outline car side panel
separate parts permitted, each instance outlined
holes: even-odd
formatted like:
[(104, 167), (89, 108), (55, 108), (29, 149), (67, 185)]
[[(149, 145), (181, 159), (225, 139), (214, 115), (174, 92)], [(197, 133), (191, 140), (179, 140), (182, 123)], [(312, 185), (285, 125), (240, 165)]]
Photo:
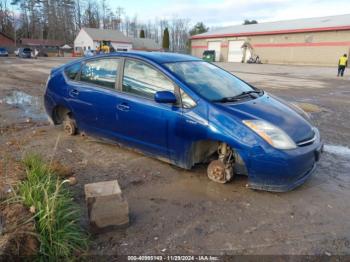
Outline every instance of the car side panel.
[(68, 86), (66, 82), (64, 77), (61, 72), (56, 72), (51, 78), (47, 84), (46, 90), (44, 96), (44, 103), (45, 109), (50, 119), (53, 120), (53, 112), (55, 107), (58, 106), (62, 106), (70, 110), (71, 110), (71, 108), (66, 98), (67, 94)]

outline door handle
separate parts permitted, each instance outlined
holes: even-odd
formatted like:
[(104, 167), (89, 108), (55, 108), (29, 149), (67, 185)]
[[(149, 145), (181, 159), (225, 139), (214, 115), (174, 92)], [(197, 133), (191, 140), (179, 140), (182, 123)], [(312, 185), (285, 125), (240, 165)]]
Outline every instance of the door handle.
[(127, 104), (123, 103), (118, 105), (117, 104), (117, 109), (121, 111), (124, 111), (125, 112), (130, 110), (130, 106)]
[(73, 89), (68, 93), (72, 96), (78, 96), (79, 95), (79, 91), (77, 89)]

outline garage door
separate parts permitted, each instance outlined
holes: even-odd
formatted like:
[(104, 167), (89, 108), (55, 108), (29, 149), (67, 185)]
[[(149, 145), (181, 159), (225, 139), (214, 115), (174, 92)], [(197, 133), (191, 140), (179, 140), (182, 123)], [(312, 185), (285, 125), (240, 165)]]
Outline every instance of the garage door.
[(228, 62), (241, 62), (243, 57), (243, 48), (241, 48), (244, 43), (244, 41), (229, 41), (228, 59)]
[(208, 50), (215, 50), (215, 60), (216, 62), (220, 61), (221, 46), (221, 42), (219, 41), (214, 41), (216, 42), (212, 41), (214, 42), (208, 42)]

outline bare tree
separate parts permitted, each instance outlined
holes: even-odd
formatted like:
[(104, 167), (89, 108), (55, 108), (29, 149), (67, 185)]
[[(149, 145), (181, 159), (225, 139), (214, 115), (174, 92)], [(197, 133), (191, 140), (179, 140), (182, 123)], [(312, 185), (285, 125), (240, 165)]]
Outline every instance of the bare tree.
[(8, 6), (10, 1), (14, 3), (19, 11), (19, 24), (16, 30), (18, 37), (64, 40), (68, 43), (72, 43), (78, 32), (83, 27), (88, 27), (118, 30), (130, 37), (138, 37), (142, 28), (146, 36), (144, 37), (154, 39), (157, 43), (162, 43), (164, 29), (168, 27), (170, 42), (170, 51), (185, 52), (187, 46), (189, 34), (189, 20), (184, 18), (174, 17), (170, 20), (164, 19), (157, 19), (145, 21), (140, 21), (136, 15), (132, 16), (128, 15), (123, 7), (118, 7), (113, 12), (107, 0), (0, 0), (0, 30), (12, 36), (14, 35), (15, 30)]
[(13, 16), (11, 16), (11, 12), (9, 8), (9, 2), (6, 0), (1, 0), (0, 3), (0, 32), (4, 32), (8, 34), (7, 35), (14, 37), (14, 33), (13, 31), (14, 25)]

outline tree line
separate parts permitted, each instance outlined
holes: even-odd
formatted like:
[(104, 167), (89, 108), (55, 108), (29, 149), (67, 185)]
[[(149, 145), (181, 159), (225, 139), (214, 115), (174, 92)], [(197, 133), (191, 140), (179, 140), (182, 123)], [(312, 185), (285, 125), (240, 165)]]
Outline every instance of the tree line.
[(63, 40), (64, 42), (72, 44), (77, 34), (82, 27), (109, 29), (122, 31), (126, 36), (133, 37), (141, 37), (154, 39), (160, 46), (168, 43), (170, 51), (183, 52), (189, 47), (189, 36), (195, 34), (205, 32), (209, 29), (202, 23), (198, 23), (195, 27), (190, 28), (190, 19), (175, 16), (169, 19), (160, 19), (156, 18), (147, 22), (140, 21), (136, 15), (130, 16), (123, 7), (112, 8), (106, 0), (0, 0), (0, 31), (13, 38), (19, 39), (24, 38), (40, 39)]

